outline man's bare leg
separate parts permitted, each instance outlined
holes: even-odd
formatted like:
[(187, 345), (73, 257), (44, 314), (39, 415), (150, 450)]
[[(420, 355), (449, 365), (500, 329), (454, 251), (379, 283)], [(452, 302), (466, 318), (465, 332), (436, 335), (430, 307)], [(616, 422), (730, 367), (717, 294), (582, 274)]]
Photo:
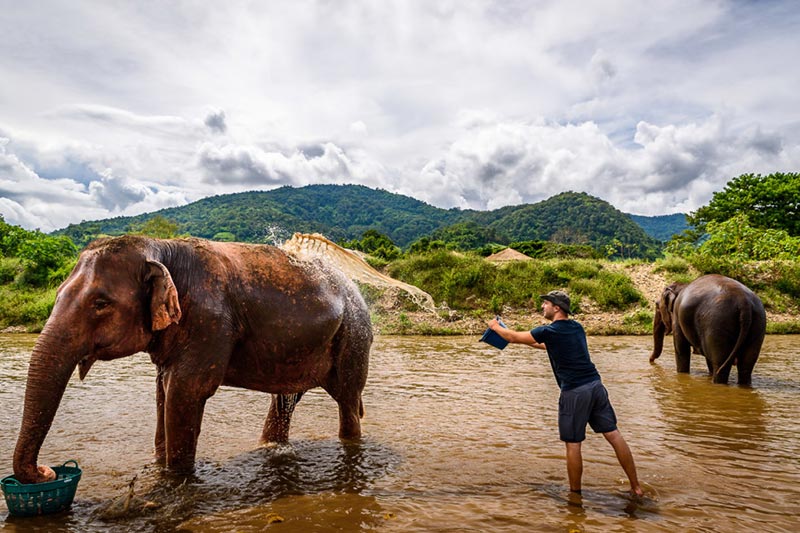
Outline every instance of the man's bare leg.
[(581, 482), (583, 467), (582, 462), (581, 443), (566, 442), (566, 457), (568, 478), (569, 480), (570, 491), (580, 493), (581, 489)]
[(638, 480), (635, 464), (631, 451), (624, 438), (618, 430), (614, 430), (603, 434), (606, 439), (612, 446), (616, 454), (618, 460), (629, 480), (631, 487), (631, 493), (638, 497), (643, 496), (643, 491)]

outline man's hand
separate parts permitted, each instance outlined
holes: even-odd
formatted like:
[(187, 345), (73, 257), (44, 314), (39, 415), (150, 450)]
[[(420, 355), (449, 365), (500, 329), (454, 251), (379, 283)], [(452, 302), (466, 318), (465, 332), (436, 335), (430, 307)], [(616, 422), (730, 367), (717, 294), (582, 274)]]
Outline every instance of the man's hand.
[(500, 324), (497, 318), (496, 317), (494, 318), (488, 322), (488, 327), (493, 330), (496, 331), (499, 329), (505, 329)]

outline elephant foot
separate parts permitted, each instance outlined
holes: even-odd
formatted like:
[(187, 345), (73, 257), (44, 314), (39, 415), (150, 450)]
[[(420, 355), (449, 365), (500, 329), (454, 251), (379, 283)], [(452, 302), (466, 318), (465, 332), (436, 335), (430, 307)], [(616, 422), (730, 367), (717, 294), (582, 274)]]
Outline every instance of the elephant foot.
[(726, 368), (720, 368), (713, 372), (713, 383), (720, 384), (728, 384), (729, 380), (730, 372), (730, 367)]
[(340, 419), (339, 438), (344, 441), (359, 441), (361, 438), (361, 419), (360, 415), (362, 411), (363, 407), (353, 412), (340, 412)]
[(289, 442), (289, 425), (287, 422), (284, 427), (279, 427), (284, 425), (282, 424), (270, 424), (268, 423), (264, 430), (260, 439), (260, 445), (265, 446), (272, 444), (284, 444)]
[(296, 394), (281, 395), (273, 394), (268, 415), (262, 433), (260, 441), (262, 445), (272, 443), (283, 444), (289, 442), (289, 432), (292, 414), (297, 403), (303, 395), (303, 393), (294, 393)]

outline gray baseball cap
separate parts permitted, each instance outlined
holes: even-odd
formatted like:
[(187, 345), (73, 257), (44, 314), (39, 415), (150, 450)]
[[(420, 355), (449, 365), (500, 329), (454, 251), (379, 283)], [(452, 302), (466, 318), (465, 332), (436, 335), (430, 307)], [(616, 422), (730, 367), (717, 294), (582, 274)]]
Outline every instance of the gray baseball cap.
[(544, 295), (540, 295), (541, 299), (549, 301), (553, 304), (561, 308), (562, 311), (566, 314), (570, 314), (570, 299), (568, 295), (563, 291), (557, 290), (553, 290)]

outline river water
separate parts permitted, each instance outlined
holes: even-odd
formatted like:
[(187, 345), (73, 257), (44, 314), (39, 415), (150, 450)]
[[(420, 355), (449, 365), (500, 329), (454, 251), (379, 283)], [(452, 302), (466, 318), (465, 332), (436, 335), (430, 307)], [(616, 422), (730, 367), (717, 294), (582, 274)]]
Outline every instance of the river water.
[[(654, 366), (648, 363), (651, 341), (648, 337), (589, 337), (590, 350), (616, 408), (621, 430), (632, 448), (647, 496), (639, 503), (629, 500), (627, 481), (603, 437), (590, 432), (584, 444), (583, 496), (568, 495), (563, 444), (558, 440), (556, 422), (558, 392), (544, 352), (517, 345), (500, 352), (470, 337), (377, 337), (364, 399), (363, 443), (344, 445), (337, 438), (337, 406), (321, 389), (308, 392), (296, 409), (288, 445), (265, 449), (256, 447), (268, 405), (267, 395), (224, 387), (207, 403), (195, 477), (175, 480), (153, 467), (151, 455), (155, 421), (155, 370), (145, 354), (95, 365), (84, 383), (73, 376), (39, 460), (54, 466), (73, 458), (84, 471), (71, 512), (28, 519), (9, 516), (4, 502), (0, 502), (0, 531), (144, 531), (242, 532), (271, 530), (288, 532), (337, 531), (459, 532), (466, 531), (721, 531), (798, 531), (800, 492), (800, 361), (796, 336), (767, 336), (750, 388), (711, 384), (703, 359), (695, 355), (690, 375), (676, 375), (670, 348)], [(32, 335), (0, 335), (0, 476), (8, 475), (21, 415), (27, 360), (36, 337)], [(136, 496), (125, 513), (120, 510), (132, 480)]]

